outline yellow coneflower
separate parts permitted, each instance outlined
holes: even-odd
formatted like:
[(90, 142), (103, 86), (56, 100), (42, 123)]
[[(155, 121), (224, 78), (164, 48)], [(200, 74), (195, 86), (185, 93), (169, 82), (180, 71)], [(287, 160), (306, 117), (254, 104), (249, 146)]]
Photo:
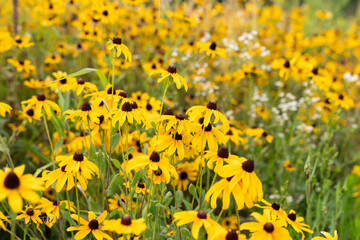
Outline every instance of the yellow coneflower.
[(226, 229), (236, 230), (238, 227), (238, 225), (237, 216), (233, 215), (232, 216), (226, 217), (222, 220), (222, 226)]
[(168, 70), (161, 70), (163, 69), (157, 70), (156, 70), (150, 73), (150, 76), (155, 75), (161, 75), (161, 76), (158, 80), (158, 82), (160, 82), (169, 77), (173, 80), (178, 90), (179, 89), (180, 89), (182, 84), (184, 87), (186, 92), (188, 90), (188, 86), (185, 80), (182, 76), (177, 73), (177, 70), (175, 66), (174, 65), (170, 65), (167, 69)]
[(184, 211), (180, 212), (176, 212), (173, 216), (174, 217), (173, 222), (176, 222), (176, 225), (179, 226), (190, 223), (193, 223), (191, 232), (194, 239), (198, 239), (199, 235), (200, 228), (204, 226), (204, 227), (207, 231), (211, 230), (216, 223), (217, 225), (216, 221), (212, 220), (210, 216), (210, 215), (203, 211)]
[(287, 215), (285, 211), (281, 208), (279, 203), (277, 202), (272, 203), (272, 204), (263, 199), (260, 201), (266, 205), (264, 206), (262, 206), (258, 204), (255, 204), (255, 206), (265, 209), (269, 210), (270, 212), (270, 214), (274, 215), (280, 220), (284, 221), (286, 224)]
[(84, 156), (82, 152), (76, 152), (72, 155), (68, 156), (57, 156), (55, 161), (59, 161), (59, 167), (64, 167), (65, 165), (65, 171), (68, 172), (78, 173), (83, 176), (87, 179), (91, 179), (94, 173), (99, 174), (99, 169), (96, 164), (90, 161)]
[[(66, 171), (66, 165), (62, 167), (52, 171), (45, 170), (42, 175), (42, 178), (45, 182), (45, 188), (47, 188), (53, 183), (57, 180), (55, 191), (60, 192), (63, 188), (67, 181), (67, 185), (66, 190), (68, 191), (74, 187), (75, 186), (74, 181), (74, 174), (70, 171)], [(85, 187), (84, 191), (85, 189), (86, 191), (86, 185), (81, 187)]]
[[(235, 155), (230, 154), (227, 147), (221, 147), (218, 152), (214, 151), (210, 151), (212, 150), (206, 151), (206, 152), (204, 156), (204, 160), (208, 159), (207, 164), (208, 168), (210, 169), (214, 169), (214, 171), (215, 173), (219, 174), (222, 170), (224, 163), (228, 163), (230, 160), (235, 161), (241, 161), (246, 159), (240, 159)], [(214, 164), (215, 164), (215, 168), (214, 168)]]
[(112, 119), (112, 126), (115, 127), (118, 122), (120, 127), (121, 126), (127, 121), (129, 124), (133, 124), (135, 120), (138, 124), (142, 124), (143, 118), (141, 114), (137, 111), (133, 111), (133, 107), (131, 106), (137, 107), (137, 104), (133, 105), (129, 102), (125, 101), (122, 105), (120, 109), (112, 109), (108, 116)]
[(288, 172), (291, 172), (295, 170), (295, 167), (291, 164), (290, 160), (287, 160), (283, 162), (283, 165)]
[(221, 227), (218, 227), (213, 229), (213, 234), (210, 235), (208, 239), (211, 240), (247, 240), (246, 235), (238, 233), (240, 232), (235, 230), (230, 230), (228, 231)]
[(199, 49), (200, 52), (204, 52), (205, 51), (207, 56), (209, 56), (213, 58), (216, 56), (220, 56), (222, 58), (226, 58), (226, 50), (223, 48), (218, 47), (216, 43), (214, 42), (198, 42), (196, 45)]
[(131, 217), (127, 215), (124, 215), (121, 219), (111, 220), (105, 220), (103, 230), (107, 230), (115, 232), (118, 234), (133, 234), (138, 235), (145, 231), (147, 227), (145, 221), (146, 220), (142, 218), (138, 219), (131, 219)]
[(67, 231), (80, 231), (74, 236), (76, 240), (84, 239), (89, 233), (92, 233), (94, 237), (98, 240), (101, 240), (105, 238), (106, 239), (110, 240), (114, 239), (104, 232), (103, 231), (104, 229), (100, 225), (105, 219), (107, 215), (107, 211), (105, 210), (100, 216), (96, 218), (95, 212), (89, 211), (88, 216), (88, 221), (82, 218), (75, 214), (71, 214), (71, 216), (74, 220), (78, 220), (80, 217), (80, 223), (79, 221), (80, 226), (72, 226), (68, 228), (67, 227)]
[(197, 179), (198, 173), (198, 167), (193, 163), (187, 162), (185, 162), (182, 164), (177, 165), (176, 170), (178, 174), (178, 178), (175, 180), (175, 184), (179, 190), (187, 190), (189, 184)]
[(16, 67), (16, 71), (19, 72), (25, 71), (26, 73), (30, 73), (31, 71), (35, 71), (35, 66), (31, 64), (30, 60), (17, 60), (13, 58), (6, 60), (15, 67)]
[(206, 106), (194, 106), (189, 109), (186, 113), (190, 116), (190, 121), (194, 121), (197, 117), (202, 116), (204, 117), (203, 123), (206, 127), (209, 124), (212, 116), (215, 118), (213, 124), (215, 124), (219, 122), (220, 119), (223, 125), (223, 129), (225, 133), (229, 131), (229, 123), (227, 118), (221, 112), (217, 110), (217, 105), (214, 101), (210, 101)]
[(14, 38), (13, 44), (19, 48), (19, 49), (26, 48), (30, 47), (34, 45), (33, 41), (32, 43), (30, 37), (26, 36), (21, 37), (20, 35), (16, 35)]
[(189, 120), (185, 119), (185, 118), (184, 114), (180, 113), (179, 113), (174, 116), (169, 114), (165, 114), (165, 110), (164, 113), (161, 117), (160, 121), (163, 121), (168, 120), (168, 122), (166, 124), (166, 131), (169, 131), (171, 128), (176, 129), (177, 133), (180, 134), (184, 131), (190, 134), (194, 132), (194, 125)]
[(13, 108), (9, 105), (5, 103), (0, 102), (0, 116), (5, 117), (6, 115), (6, 113), (10, 113), (12, 109)]
[(88, 120), (92, 122), (99, 123), (99, 118), (98, 118), (100, 115), (97, 111), (93, 110), (91, 106), (88, 102), (84, 102), (80, 108), (80, 110), (68, 110), (64, 112), (64, 116), (66, 114), (65, 120), (69, 119), (73, 122), (75, 121), (75, 117), (80, 117), (83, 123), (87, 126), (88, 124)]
[(185, 132), (181, 133), (183, 134), (174, 133), (176, 134), (166, 134), (158, 136), (158, 138), (155, 142), (154, 144), (155, 148), (156, 151), (160, 151), (161, 152), (165, 150), (166, 150), (168, 155), (170, 156), (176, 153), (181, 161), (185, 156), (185, 151), (186, 151), (190, 142), (189, 141), (191, 135)]
[(58, 218), (59, 217), (60, 207), (63, 204), (65, 204), (65, 209), (67, 209), (71, 211), (71, 212), (75, 212), (75, 210), (74, 203), (70, 201), (70, 205), (69, 207), (69, 203), (67, 200), (61, 201), (56, 200), (50, 201), (47, 199), (43, 197), (40, 200), (39, 205), (34, 208), (39, 209), (41, 209), (41, 212), (45, 212), (47, 214), (51, 214)]
[(51, 113), (51, 109), (53, 109), (55, 113), (56, 114), (60, 114), (61, 110), (59, 106), (54, 102), (46, 99), (45, 95), (41, 93), (36, 96), (33, 96), (31, 99), (27, 100), (21, 102), (22, 105), (26, 105), (26, 109), (28, 109), (33, 108), (34, 112), (34, 118), (39, 120), (42, 116), (42, 110), (44, 109), (48, 119), (50, 119), (52, 115)]
[[(204, 128), (203, 129), (203, 124), (201, 127), (201, 125), (195, 128), (197, 129), (193, 137), (192, 143), (195, 149), (196, 149), (200, 152), (203, 148), (204, 150), (206, 146), (207, 145), (211, 151), (217, 151), (218, 149), (218, 145), (221, 144), (226, 144), (227, 140), (227, 139), (223, 133), (217, 128), (213, 127), (211, 123), (210, 123)], [(203, 130), (204, 129), (204, 133)]]
[(116, 54), (118, 58), (122, 52), (125, 58), (125, 60), (127, 60), (130, 62), (132, 62), (132, 57), (131, 53), (128, 48), (127, 46), (122, 43), (122, 39), (120, 37), (116, 36), (111, 40), (109, 40), (108, 44), (107, 49), (112, 50), (114, 47), (116, 50)]
[(39, 201), (40, 197), (35, 191), (44, 190), (43, 181), (39, 178), (35, 178), (32, 174), (27, 174), (23, 175), (25, 169), (25, 165), (21, 165), (11, 170), (9, 168), (5, 168), (5, 171), (0, 169), (0, 201), (6, 198), (8, 199), (8, 203), (13, 212), (17, 213), (21, 211), (23, 207), (23, 198), (32, 203), (35, 203)]
[(80, 78), (75, 81), (77, 82), (72, 83), (72, 87), (71, 89), (75, 91), (78, 96), (83, 92), (85, 93), (92, 92), (96, 92), (97, 90), (97, 86), (94, 84), (90, 82), (86, 82), (84, 79)]
[(38, 210), (34, 209), (35, 208), (32, 205), (26, 206), (26, 209), (21, 211), (21, 214), (15, 218), (18, 219), (16, 220), (25, 218), (25, 224), (28, 224), (30, 220), (31, 219), (35, 224), (42, 223), (42, 221), (39, 217), (39, 215), (42, 213)]
[(284, 222), (278, 220), (270, 215), (270, 212), (265, 209), (263, 215), (255, 212), (250, 215), (255, 218), (258, 222), (247, 222), (240, 225), (240, 230), (249, 230), (252, 234), (250, 240), (266, 239), (267, 240), (292, 240), (287, 229), (284, 228)]
[(288, 214), (286, 219), (287, 221), (292, 227), (296, 232), (301, 233), (302, 237), (301, 239), (303, 240), (305, 237), (304, 233), (302, 232), (304, 231), (312, 234), (314, 232), (308, 228), (310, 227), (310, 226), (304, 223), (303, 224), (304, 218), (302, 217), (297, 216), (295, 211), (294, 210), (290, 210), (289, 214)]

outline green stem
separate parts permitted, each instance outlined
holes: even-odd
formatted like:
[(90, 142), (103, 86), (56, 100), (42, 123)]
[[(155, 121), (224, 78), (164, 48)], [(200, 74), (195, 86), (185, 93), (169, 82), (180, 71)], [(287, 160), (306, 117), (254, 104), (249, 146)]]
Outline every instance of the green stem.
[[(70, 205), (71, 207), (70, 202), (69, 191), (66, 191), (66, 193), (68, 204), (68, 209), (70, 216), (71, 214), (71, 210)], [(71, 231), (71, 234), (73, 240), (73, 231)], [(69, 222), (70, 228), (72, 226), (71, 222)], [(76, 184), (77, 184), (76, 182), (75, 187), (77, 187)]]
[[(80, 225), (80, 214), (79, 199), (78, 193), (77, 182), (77, 172), (75, 175), (75, 189), (76, 193), (77, 207), (78, 221), (78, 225)], [(69, 208), (71, 207), (69, 206), (68, 206)]]

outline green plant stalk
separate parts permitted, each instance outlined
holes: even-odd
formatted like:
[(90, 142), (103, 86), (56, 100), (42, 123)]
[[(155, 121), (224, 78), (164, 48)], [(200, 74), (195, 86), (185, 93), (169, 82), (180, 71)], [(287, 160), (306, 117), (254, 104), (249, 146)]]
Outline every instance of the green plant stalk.
[[(70, 216), (71, 214), (71, 209), (70, 205), (71, 207), (70, 202), (69, 191), (66, 191), (66, 193), (68, 204), (68, 209)], [(73, 231), (71, 231), (71, 234), (73, 240)], [(70, 228), (72, 226), (71, 222), (69, 222)], [(76, 184), (77, 184), (76, 182), (75, 186), (76, 188)]]
[[(78, 193), (77, 182), (78, 182), (77, 179), (77, 172), (75, 175), (75, 190), (76, 194), (77, 206), (78, 222), (78, 225), (80, 225), (80, 214), (79, 199)], [(70, 209), (70, 206), (69, 207)]]

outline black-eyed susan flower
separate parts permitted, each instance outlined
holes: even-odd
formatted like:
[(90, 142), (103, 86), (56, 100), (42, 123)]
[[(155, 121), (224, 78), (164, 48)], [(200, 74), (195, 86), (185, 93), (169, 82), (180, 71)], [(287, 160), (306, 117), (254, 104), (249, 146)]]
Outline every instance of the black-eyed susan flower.
[(278, 219), (283, 221), (286, 222), (287, 216), (286, 212), (281, 208), (279, 203), (277, 202), (272, 203), (272, 204), (263, 199), (260, 201), (266, 206), (262, 206), (258, 204), (255, 204), (255, 206), (265, 209), (269, 210), (270, 212), (270, 214), (277, 216)]
[(180, 113), (179, 113), (174, 116), (171, 114), (165, 114), (166, 112), (165, 110), (164, 113), (161, 117), (160, 121), (167, 120), (165, 131), (169, 131), (171, 128), (176, 129), (177, 133), (180, 134), (184, 131), (185, 131), (189, 134), (193, 133), (194, 131), (194, 125), (189, 120), (185, 119), (185, 118), (184, 114)]
[(287, 221), (292, 227), (296, 232), (301, 233), (302, 237), (301, 239), (303, 240), (305, 237), (305, 236), (303, 232), (304, 231), (312, 234), (314, 232), (308, 228), (310, 227), (310, 226), (304, 223), (304, 218), (296, 215), (296, 213), (294, 210), (290, 210), (289, 214), (288, 214), (286, 219)]
[(180, 164), (176, 166), (176, 170), (178, 174), (178, 178), (175, 180), (175, 184), (179, 190), (187, 190), (189, 184), (197, 179), (198, 171), (198, 165), (197, 167), (194, 163), (186, 162), (182, 163), (184, 164)]
[(184, 87), (186, 92), (188, 90), (188, 86), (185, 80), (181, 75), (177, 73), (177, 70), (175, 66), (174, 65), (170, 65), (167, 69), (168, 70), (156, 70), (150, 73), (150, 76), (155, 75), (161, 75), (161, 76), (158, 80), (159, 83), (169, 77), (173, 80), (178, 90), (179, 89), (180, 89), (182, 84)]
[(99, 118), (98, 118), (100, 115), (97, 111), (93, 110), (89, 102), (84, 102), (81, 106), (79, 110), (68, 110), (64, 112), (64, 115), (68, 115), (65, 118), (65, 120), (69, 119), (73, 122), (74, 122), (76, 117), (79, 117), (85, 125), (86, 126), (88, 125), (88, 121), (99, 123)]
[(134, 169), (141, 167), (147, 167), (152, 171), (156, 171), (160, 169), (161, 171), (164, 175), (166, 179), (166, 183), (170, 181), (170, 175), (177, 177), (176, 169), (169, 162), (164, 156), (161, 159), (159, 153), (155, 151), (154, 151), (149, 155), (141, 155), (137, 157), (136, 157), (129, 161), (126, 167), (126, 171), (129, 172)]
[(227, 118), (221, 112), (217, 110), (217, 105), (214, 101), (210, 101), (206, 106), (194, 106), (187, 110), (186, 114), (190, 116), (189, 120), (193, 122), (197, 117), (204, 117), (203, 122), (203, 123), (206, 127), (211, 121), (211, 117), (214, 116), (214, 119), (213, 124), (215, 124), (219, 122), (220, 119), (223, 125), (223, 129), (225, 133), (229, 131), (229, 123)]
[[(74, 236), (76, 240), (84, 239), (89, 233), (93, 233), (92, 234), (97, 240), (101, 240), (105, 238), (105, 239), (112, 240), (113, 238), (111, 237), (103, 231), (103, 226), (102, 228), (101, 224), (105, 219), (107, 215), (107, 211), (105, 210), (100, 216), (96, 218), (95, 212), (89, 211), (88, 216), (88, 221), (80, 217), (80, 223), (79, 221), (80, 226), (72, 226), (68, 228), (67, 227), (67, 231), (78, 231), (76, 235)], [(78, 220), (79, 216), (75, 214), (70, 215), (74, 220)]]
[[(127, 101), (125, 101), (122, 105), (120, 109), (115, 108), (110, 111), (109, 116), (112, 120), (112, 126), (115, 127), (117, 122), (121, 127), (126, 121), (130, 124), (134, 124), (132, 123), (137, 122), (138, 124), (142, 124), (143, 118), (139, 111), (133, 111), (133, 108), (131, 103)], [(137, 108), (137, 105), (133, 105)]]
[(310, 240), (338, 240), (338, 237), (336, 229), (334, 232), (334, 236), (331, 236), (330, 233), (324, 231), (320, 231), (322, 232), (320, 233), (324, 235), (324, 237), (315, 237)]
[(126, 60), (127, 60), (130, 62), (132, 62), (132, 57), (131, 53), (128, 48), (127, 46), (122, 43), (122, 39), (120, 37), (116, 36), (111, 40), (109, 40), (108, 44), (107, 49), (111, 50), (114, 48), (116, 49), (116, 53), (117, 57), (121, 57), (120, 56), (122, 52)]
[(207, 146), (208, 146), (211, 151), (217, 151), (218, 149), (218, 145), (221, 144), (226, 144), (227, 140), (224, 134), (217, 128), (213, 127), (211, 123), (210, 123), (204, 128), (204, 132), (203, 130), (203, 126), (199, 125), (201, 126), (196, 127), (196, 131), (193, 137), (192, 143), (193, 145), (199, 152)]
[(74, 90), (78, 96), (83, 92), (86, 94), (86, 93), (91, 92), (96, 92), (97, 90), (97, 86), (94, 84), (90, 82), (88, 82), (81, 78), (78, 78), (76, 82), (72, 83), (72, 90)]
[(249, 230), (252, 234), (250, 240), (266, 239), (267, 240), (276, 240), (280, 239), (285, 240), (290, 240), (292, 239), (289, 234), (288, 230), (284, 228), (285, 224), (283, 221), (277, 220), (272, 216), (268, 210), (264, 210), (263, 215), (255, 212), (250, 215), (255, 218), (257, 222), (247, 222), (240, 225), (240, 230)]
[(222, 220), (222, 226), (226, 229), (236, 230), (238, 228), (238, 224), (237, 217), (234, 215), (230, 215), (232, 216), (226, 217)]
[(189, 139), (191, 138), (191, 135), (186, 132), (181, 133), (183, 134), (178, 134), (177, 132), (174, 134), (164, 134), (157, 137), (159, 138), (155, 141), (154, 145), (156, 151), (162, 151), (167, 150), (168, 155), (170, 156), (173, 154), (177, 153), (179, 160), (182, 160), (185, 156), (185, 152), (189, 143)]
[(50, 215), (50, 214), (53, 215), (58, 218), (59, 216), (60, 211), (60, 207), (63, 203), (65, 205), (65, 209), (67, 209), (71, 211), (71, 212), (75, 212), (74, 202), (70, 201), (70, 207), (69, 205), (69, 201), (65, 200), (63, 201), (59, 201), (56, 199), (52, 201), (49, 200), (43, 197), (42, 197), (39, 202), (38, 206), (34, 207), (37, 209), (41, 209), (40, 211)]
[(231, 190), (241, 179), (243, 186), (243, 190), (249, 194), (251, 201), (255, 202), (259, 201), (263, 199), (263, 195), (262, 184), (254, 171), (255, 166), (253, 159), (243, 160), (246, 158), (240, 158), (241, 161), (232, 161), (227, 165), (223, 167), (223, 171), (219, 175), (225, 178), (232, 177), (229, 187)]
[(57, 54), (51, 54), (47, 56), (46, 57), (44, 61), (46, 67), (46, 65), (52, 65), (60, 63), (62, 59), (61, 55)]
[[(74, 173), (70, 171), (66, 171), (66, 165), (62, 167), (52, 171), (45, 170), (42, 175), (42, 178), (45, 182), (45, 188), (47, 188), (53, 183), (57, 181), (55, 190), (58, 192), (62, 190), (66, 183), (67, 181), (67, 185), (66, 190), (67, 192), (75, 186), (74, 181)], [(86, 190), (86, 186), (85, 184), (85, 189), (83, 190)]]
[(21, 102), (22, 105), (25, 105), (25, 108), (28, 109), (32, 108), (34, 112), (34, 115), (33, 115), (35, 119), (40, 119), (42, 116), (42, 112), (44, 108), (46, 115), (49, 120), (52, 116), (51, 112), (51, 108), (55, 113), (56, 114), (60, 114), (61, 110), (59, 106), (54, 102), (50, 100), (47, 100), (44, 94), (41, 93), (36, 96), (33, 96), (31, 99), (27, 100)]
[[(208, 168), (210, 169), (214, 169), (214, 172), (218, 174), (221, 172), (224, 164), (230, 162), (227, 160), (237, 161), (241, 161), (245, 159), (240, 160), (238, 156), (230, 154), (228, 148), (226, 147), (221, 147), (218, 152), (214, 151), (210, 151), (212, 150), (206, 151), (206, 152), (204, 156), (204, 160), (208, 160), (207, 163)], [(215, 169), (214, 167), (215, 164)]]
[(136, 185), (136, 193), (140, 194), (139, 193), (145, 194), (147, 189), (145, 185), (145, 183), (144, 183), (140, 181), (140, 183), (139, 181)]
[(295, 170), (295, 167), (291, 164), (290, 160), (287, 160), (283, 162), (283, 165), (288, 172), (291, 172)]
[(87, 179), (91, 179), (94, 173), (99, 174), (99, 169), (96, 164), (88, 160), (86, 156), (84, 156), (82, 152), (75, 152), (74, 154), (69, 156), (65, 156), (61, 155), (56, 157), (56, 161), (60, 162), (59, 163), (59, 167), (64, 167), (65, 165), (65, 171), (68, 172), (78, 173)]
[(30, 37), (26, 36), (21, 37), (20, 35), (16, 35), (14, 38), (13, 44), (19, 48), (19, 49), (26, 48), (30, 47), (34, 45), (33, 41), (32, 43)]
[(328, 92), (326, 95), (330, 100), (331, 103), (335, 105), (333, 106), (339, 106), (347, 110), (354, 107), (354, 103), (353, 99), (348, 96), (348, 95), (344, 93), (340, 93)]
[(103, 230), (107, 230), (115, 232), (118, 234), (133, 234), (138, 235), (145, 231), (147, 227), (145, 221), (146, 220), (142, 218), (138, 219), (131, 219), (131, 217), (127, 215), (124, 215), (121, 219), (111, 220), (105, 220)]
[(5, 117), (6, 115), (6, 113), (10, 113), (12, 109), (13, 108), (9, 105), (5, 103), (0, 102), (0, 116)]
[(31, 61), (29, 60), (17, 60), (13, 58), (9, 59), (8, 58), (8, 62), (13, 65), (16, 69), (17, 72), (21, 72), (25, 71), (27, 73), (31, 73), (29, 72), (35, 71), (35, 66), (31, 64)]
[(30, 174), (23, 174), (25, 169), (25, 165), (21, 165), (13, 169), (5, 168), (5, 171), (0, 169), (0, 201), (6, 198), (8, 199), (8, 203), (13, 212), (18, 213), (23, 209), (23, 198), (32, 203), (36, 203), (40, 200), (40, 196), (34, 191), (44, 190), (43, 181), (39, 178), (37, 178)]
[(199, 49), (200, 52), (204, 52), (205, 51), (207, 56), (209, 56), (213, 58), (216, 56), (220, 56), (222, 58), (226, 58), (226, 50), (223, 48), (218, 47), (217, 43), (215, 42), (199, 42), (195, 44)]
[(219, 227), (214, 229), (212, 232), (214, 233), (210, 235), (208, 239), (211, 240), (247, 240), (246, 235), (242, 234), (239, 233), (239, 231), (233, 230), (227, 230), (223, 228)]
[(203, 227), (208, 231), (212, 229), (215, 224), (218, 224), (213, 220), (211, 219), (210, 215), (203, 211), (181, 211), (183, 212), (178, 212), (174, 213), (173, 218), (174, 216), (173, 222), (177, 222), (176, 223), (177, 226), (181, 226), (185, 224), (192, 223), (193, 223), (191, 232), (194, 239), (198, 239), (199, 235), (200, 228)]
[(26, 206), (25, 210), (22, 210), (20, 215), (16, 217), (17, 221), (19, 219), (25, 219), (25, 224), (28, 224), (31, 219), (35, 224), (42, 223), (42, 221), (39, 217), (39, 216), (41, 213), (40, 211), (35, 209), (32, 205), (28, 205), (30, 206)]
[(74, 83), (76, 83), (76, 78), (72, 77), (68, 77), (68, 76), (66, 72), (58, 71), (52, 74), (55, 78), (55, 80), (50, 82), (50, 86), (51, 90), (58, 91), (58, 89), (63, 92), (70, 91), (73, 87)]
[(211, 197), (211, 201), (210, 202), (211, 208), (216, 209), (217, 205), (217, 200), (221, 195), (222, 197), (222, 209), (225, 209), (224, 210), (229, 208), (231, 195), (233, 195), (234, 198), (237, 206), (238, 211), (239, 210), (243, 209), (245, 203), (248, 208), (250, 208), (254, 205), (248, 194), (244, 189), (243, 187), (243, 183), (240, 181), (231, 188), (230, 189), (230, 184), (231, 178), (225, 178), (212, 185), (211, 187), (207, 192), (205, 196), (205, 201), (209, 201)]

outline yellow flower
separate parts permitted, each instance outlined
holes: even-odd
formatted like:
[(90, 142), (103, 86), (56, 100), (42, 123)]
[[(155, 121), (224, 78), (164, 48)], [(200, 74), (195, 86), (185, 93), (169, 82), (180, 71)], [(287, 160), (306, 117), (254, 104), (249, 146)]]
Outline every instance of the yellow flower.
[(324, 237), (315, 237), (310, 240), (338, 240), (338, 237), (336, 229), (334, 232), (334, 237), (333, 237), (327, 232), (321, 231), (321, 235), (322, 234), (324, 235)]
[[(4, 220), (8, 223), (10, 224), (10, 222), (2, 212), (0, 212), (0, 219)], [(2, 222), (4, 221), (0, 221), (0, 227), (3, 227), (1, 228), (6, 229), (6, 227), (4, 223)]]
[(308, 229), (309, 227), (309, 225), (303, 223), (304, 219), (305, 218), (296, 216), (296, 214), (294, 210), (290, 210), (290, 211), (287, 217), (287, 221), (293, 228), (296, 232), (301, 233), (302, 237), (301, 239), (303, 240), (305, 237), (303, 231), (305, 231), (312, 234), (313, 232), (312, 230)]
[(272, 240), (292, 240), (287, 229), (283, 228), (285, 226), (283, 221), (276, 220), (273, 215), (272, 217), (269, 210), (264, 210), (264, 215), (255, 212), (251, 214), (258, 222), (247, 222), (240, 225), (240, 230), (249, 230), (252, 234), (250, 240), (257, 240), (261, 239)]
[(222, 58), (226, 58), (226, 50), (223, 48), (218, 47), (216, 43), (214, 42), (199, 42), (195, 45), (199, 48), (200, 53), (201, 52), (205, 51), (207, 56), (209, 56), (213, 58), (218, 55), (219, 56)]
[(50, 119), (52, 115), (51, 113), (51, 109), (53, 109), (55, 114), (60, 114), (61, 110), (59, 106), (54, 102), (46, 99), (45, 95), (41, 93), (39, 95), (35, 96), (34, 95), (31, 99), (20, 102), (26, 106), (27, 111), (28, 109), (33, 108), (34, 112), (34, 119), (40, 119), (42, 116), (42, 110), (44, 109), (46, 113), (48, 119)]
[(287, 161), (284, 161), (283, 165), (286, 169), (287, 171), (291, 172), (295, 170), (295, 168), (291, 163), (289, 160), (285, 160)]
[(42, 221), (39, 217), (39, 215), (42, 213), (38, 210), (34, 209), (32, 205), (28, 206), (26, 206), (26, 209), (21, 211), (21, 214), (15, 218), (17, 219), (21, 219), (25, 218), (25, 224), (28, 224), (30, 220), (31, 219), (35, 224), (42, 223)]
[(188, 86), (185, 80), (182, 76), (177, 73), (177, 70), (175, 66), (174, 65), (170, 65), (167, 69), (168, 70), (156, 70), (151, 72), (150, 75), (150, 76), (155, 75), (161, 75), (161, 76), (158, 80), (158, 82), (160, 82), (169, 77), (173, 80), (178, 90), (179, 89), (181, 88), (181, 85), (183, 85), (185, 89), (185, 91), (188, 91)]
[(115, 127), (117, 122), (118, 124), (119, 122), (119, 126), (123, 126), (123, 125), (126, 121), (130, 124), (133, 124), (135, 120), (138, 124), (141, 124), (143, 120), (144, 121), (142, 116), (139, 111), (133, 111), (133, 106), (137, 108), (137, 104), (135, 103), (133, 104), (127, 101), (125, 101), (122, 105), (120, 109), (115, 109), (117, 108), (112, 109), (108, 116), (112, 119), (112, 126)]
[(8, 59), (8, 62), (14, 66), (16, 67), (17, 72), (20, 72), (25, 71), (26, 73), (30, 73), (31, 71), (35, 71), (35, 66), (31, 64), (30, 60), (18, 60), (11, 58), (13, 59)]
[(26, 48), (27, 48), (34, 45), (34, 44), (35, 43), (31, 42), (30, 37), (27, 36), (21, 37), (18, 35), (17, 34), (14, 38), (13, 44), (19, 48), (19, 49)]
[(109, 40), (108, 44), (107, 49), (112, 50), (114, 47), (116, 50), (117, 57), (119, 57), (122, 52), (126, 60), (127, 60), (130, 62), (132, 62), (132, 56), (127, 46), (122, 43), (122, 39), (120, 37), (116, 36), (112, 39), (112, 41)]
[[(53, 183), (57, 180), (56, 188), (55, 188), (57, 192), (60, 192), (63, 188), (66, 182), (67, 182), (67, 186), (66, 191), (68, 191), (74, 187), (75, 186), (74, 181), (74, 174), (70, 171), (65, 171), (66, 165), (62, 167), (52, 171), (45, 170), (42, 175), (42, 179), (47, 182), (45, 182), (45, 188), (47, 188)], [(85, 184), (85, 189), (83, 190), (86, 190), (86, 186)]]
[(113, 240), (112, 239), (109, 235), (102, 231), (104, 227), (99, 226), (103, 222), (107, 215), (107, 211), (105, 210), (100, 216), (96, 218), (95, 212), (89, 211), (88, 216), (88, 221), (82, 218), (75, 214), (72, 214), (71, 217), (75, 220), (81, 219), (80, 220), (79, 224), (82, 224), (79, 226), (72, 226), (68, 228), (67, 227), (67, 231), (79, 231), (75, 236), (75, 240), (78, 240), (83, 239), (91, 232), (93, 235), (97, 240), (101, 240), (104, 238), (109, 240)]
[(37, 209), (41, 209), (41, 212), (44, 212), (49, 215), (53, 215), (53, 216), (58, 218), (59, 216), (60, 206), (63, 204), (65, 204), (65, 209), (69, 209), (71, 212), (75, 212), (75, 210), (74, 203), (70, 201), (70, 206), (69, 208), (69, 203), (67, 200), (61, 201), (56, 200), (50, 201), (47, 199), (43, 197), (40, 200), (39, 205), (35, 208)]
[(0, 169), (0, 201), (6, 198), (8, 199), (8, 203), (13, 212), (17, 213), (21, 211), (23, 207), (23, 198), (32, 203), (36, 203), (40, 200), (40, 196), (34, 191), (39, 191), (44, 190), (43, 181), (39, 178), (35, 178), (32, 174), (27, 174), (23, 175), (25, 169), (25, 165), (21, 165), (11, 170), (9, 168), (5, 168), (5, 171)]
[[(214, 171), (215, 173), (219, 174), (222, 170), (225, 161), (227, 163), (230, 161), (228, 160), (238, 161), (242, 161), (235, 155), (230, 154), (227, 147), (221, 147), (218, 152), (212, 150), (206, 151), (205, 155), (204, 156), (204, 160), (208, 159), (207, 164), (208, 168), (210, 169), (214, 169)], [(215, 168), (214, 168), (214, 164), (215, 164)]]
[(175, 180), (175, 184), (179, 190), (187, 190), (189, 183), (196, 180), (197, 179), (198, 171), (198, 166), (197, 166), (193, 163), (187, 162), (185, 162), (182, 164), (177, 165), (176, 170), (178, 174), (178, 178)]
[(84, 102), (81, 107), (80, 110), (68, 110), (64, 112), (64, 116), (66, 114), (65, 120), (69, 119), (73, 122), (75, 121), (75, 117), (80, 117), (84, 125), (89, 127), (88, 125), (88, 121), (97, 123), (98, 125), (99, 123), (99, 118), (97, 118), (101, 115), (96, 111), (94, 110), (88, 102)]
[(103, 230), (107, 230), (116, 232), (118, 234), (133, 234), (138, 235), (145, 231), (147, 227), (145, 221), (146, 220), (142, 218), (138, 219), (131, 219), (129, 215), (124, 215), (121, 219), (111, 220), (105, 220)]
[(5, 117), (6, 115), (6, 113), (10, 113), (12, 109), (12, 107), (5, 103), (0, 102), (0, 116)]

